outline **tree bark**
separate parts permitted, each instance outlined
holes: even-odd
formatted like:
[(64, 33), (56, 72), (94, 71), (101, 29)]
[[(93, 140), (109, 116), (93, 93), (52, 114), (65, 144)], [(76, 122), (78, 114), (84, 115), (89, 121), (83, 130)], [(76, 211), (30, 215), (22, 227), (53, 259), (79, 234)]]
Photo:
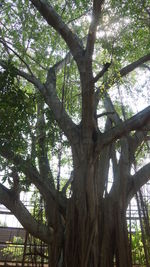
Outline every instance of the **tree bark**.
[(97, 265), (98, 246), (98, 222), (97, 218), (98, 210), (98, 204), (97, 191), (94, 174), (95, 170), (93, 162), (89, 158), (89, 160), (85, 159), (75, 172), (74, 175), (75, 178), (73, 182), (73, 194), (71, 200), (69, 204), (67, 215), (67, 220), (65, 242), (65, 266), (96, 266), (91, 262), (95, 262)]
[(103, 204), (100, 210), (97, 208), (101, 206), (98, 206), (95, 202), (95, 209), (92, 215), (88, 206), (88, 198), (86, 193), (84, 191), (84, 198), (82, 193), (82, 199), (78, 200), (74, 197), (73, 197), (68, 210), (68, 215), (67, 220), (65, 240), (64, 255), (64, 261), (62, 266), (67, 267), (71, 266), (88, 267), (115, 267), (113, 266), (122, 267), (131, 266), (131, 258), (129, 246), (128, 235), (126, 221), (126, 211), (121, 209), (118, 202), (113, 201), (113, 199), (109, 197), (103, 200)]
[(124, 195), (119, 195), (119, 186), (118, 188), (118, 192), (114, 191), (104, 197), (98, 194), (98, 179), (100, 179), (99, 166), (98, 160), (94, 160), (94, 157), (87, 158), (85, 154), (82, 158), (83, 160), (79, 162), (77, 158), (74, 162), (74, 179), (72, 185), (73, 194), (68, 204), (66, 218), (66, 223), (64, 231), (64, 240), (62, 245), (62, 249), (59, 255), (58, 263), (51, 263), (50, 266), (57, 267), (77, 267), (113, 267), (115, 266), (120, 267), (131, 266), (131, 259), (128, 239), (128, 235), (126, 221), (126, 203), (122, 204), (123, 202)]

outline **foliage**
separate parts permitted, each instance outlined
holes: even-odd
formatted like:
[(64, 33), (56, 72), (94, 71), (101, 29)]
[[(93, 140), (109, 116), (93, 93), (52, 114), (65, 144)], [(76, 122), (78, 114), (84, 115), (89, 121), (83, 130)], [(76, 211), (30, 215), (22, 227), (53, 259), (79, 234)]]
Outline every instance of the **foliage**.
[(1, 250), (4, 256), (9, 256), (14, 260), (22, 260), (24, 248), (24, 244), (22, 239), (21, 237), (17, 237), (15, 235), (12, 242), (13, 244), (6, 245), (8, 246), (6, 247)]
[[(21, 237), (17, 236), (14, 236), (13, 239), (12, 243), (7, 245), (6, 247), (1, 250), (3, 255), (5, 256), (9, 256), (11, 260), (16, 261), (21, 261), (23, 260), (24, 250), (24, 241)], [(36, 262), (40, 262), (41, 258), (39, 248), (41, 244), (41, 243), (38, 239), (34, 239), (34, 244), (27, 244), (27, 248), (26, 252), (25, 259), (26, 262), (31, 261), (32, 257), (34, 257), (34, 253), (36, 250)], [(45, 257), (46, 259), (47, 250), (45, 253)], [(31, 237), (29, 237), (28, 242), (30, 238)], [(45, 258), (44, 261), (46, 261)], [(44, 253), (43, 256), (44, 258)], [(39, 255), (38, 253), (39, 251)]]
[(137, 228), (135, 228), (134, 231), (135, 231), (133, 235), (132, 233), (132, 242), (131, 244), (132, 248), (132, 252), (133, 262), (138, 264), (143, 265), (145, 264), (145, 257), (143, 245), (141, 235), (141, 230), (140, 230)]
[(0, 72), (0, 82), (1, 86), (0, 91), (0, 107), (1, 105), (0, 114), (1, 122), (0, 131), (0, 135), (1, 143), (13, 148), (14, 150), (22, 153), (26, 150), (27, 146), (27, 142), (24, 140), (23, 135), (29, 134), (29, 123), (34, 114), (35, 106), (33, 94), (29, 92), (27, 87), (23, 90), (21, 83), (15, 79), (15, 70), (13, 64), (10, 62), (8, 62), (8, 66), (6, 70)]

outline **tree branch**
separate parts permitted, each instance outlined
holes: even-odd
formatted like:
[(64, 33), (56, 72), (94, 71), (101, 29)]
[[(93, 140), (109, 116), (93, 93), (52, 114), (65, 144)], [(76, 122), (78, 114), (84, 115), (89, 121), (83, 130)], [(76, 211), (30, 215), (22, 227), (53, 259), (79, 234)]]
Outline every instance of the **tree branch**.
[(100, 118), (104, 116), (108, 116), (114, 114), (114, 112), (104, 112), (100, 114), (98, 114), (97, 113), (96, 118)]
[(80, 65), (81, 55), (83, 51), (83, 47), (82, 46), (81, 41), (77, 36), (77, 35), (73, 33), (67, 25), (63, 22), (61, 17), (56, 12), (53, 7), (44, 0), (30, 0), (32, 3), (40, 13), (50, 26), (52, 26), (62, 37), (65, 41), (69, 48), (73, 56), (76, 61), (78, 66), (80, 67)]
[[(144, 56), (123, 68), (119, 71), (120, 75), (120, 77), (123, 77), (127, 75), (138, 67), (142, 65), (144, 63), (150, 60), (150, 54), (148, 54)], [(107, 92), (107, 90), (115, 84), (118, 79), (117, 80), (115, 79), (119, 77), (117, 76), (116, 78), (115, 74), (111, 79), (111, 83), (108, 81), (105, 85), (105, 92)], [(97, 107), (100, 97), (101, 88), (100, 87), (96, 90), (95, 95), (95, 106)]]
[(111, 61), (110, 63), (106, 63), (101, 71), (93, 78), (93, 82), (95, 83), (102, 77), (104, 77), (102, 76), (106, 73), (104, 72), (107, 72), (108, 69), (111, 65)]
[[(72, 59), (72, 55), (70, 51), (69, 51), (64, 58), (59, 61), (55, 64), (54, 64), (52, 68), (54, 69), (56, 73), (60, 71), (63, 67), (69, 63), (70, 63), (71, 59)], [(83, 43), (87, 38), (87, 36), (86, 36), (82, 39)]]
[[(42, 91), (43, 85), (41, 84), (40, 80), (36, 78), (33, 74), (31, 75), (25, 72), (14, 67), (15, 73), (17, 75), (25, 79), (31, 83), (41, 91)], [(6, 61), (0, 59), (0, 64), (2, 68), (7, 69), (8, 66)]]
[(55, 188), (51, 186), (51, 181), (45, 179), (43, 180), (36, 168), (30, 161), (28, 158), (28, 160), (24, 160), (20, 155), (16, 155), (11, 151), (7, 149), (3, 146), (1, 146), (0, 152), (1, 156), (12, 162), (16, 166), (19, 171), (23, 172), (30, 181), (32, 183), (36, 186), (45, 199), (48, 198), (49, 195), (52, 195), (54, 199), (56, 196)]
[(150, 54), (148, 54), (142, 57), (136, 61), (121, 69), (120, 71), (120, 75), (121, 77), (125, 76), (138, 67), (144, 63), (150, 60)]
[(104, 102), (104, 106), (107, 112), (110, 113), (109, 118), (113, 121), (115, 125), (121, 122), (121, 120), (117, 112), (116, 111), (114, 106), (112, 102), (110, 97), (109, 96), (107, 92), (105, 94)]
[(146, 65), (148, 64), (144, 64), (141, 66), (149, 70), (150, 72), (150, 66)]
[(48, 73), (47, 80), (44, 87), (42, 91), (45, 101), (52, 110), (59, 125), (64, 132), (67, 137), (69, 141), (74, 142), (77, 140), (79, 136), (78, 131), (77, 125), (74, 123), (73, 122), (63, 107), (63, 105), (60, 101), (57, 95), (56, 90), (56, 77), (55, 70), (52, 68), (51, 68)]
[(0, 42), (8, 48), (6, 49), (8, 49), (14, 53), (14, 56), (15, 54), (26, 67), (30, 74), (33, 75), (33, 73), (29, 66), (21, 56), (12, 48), (5, 42), (0, 38)]
[[(108, 179), (108, 175), (110, 164), (110, 159), (111, 155), (110, 153), (111, 145), (107, 146), (102, 149), (99, 157), (98, 170), (99, 175), (97, 181), (97, 189), (99, 200), (101, 201), (105, 192), (106, 195), (107, 191)], [(111, 125), (111, 123), (107, 116), (106, 124), (105, 125), (105, 129), (110, 129)]]
[(129, 184), (128, 199), (130, 201), (136, 192), (140, 190), (140, 188), (150, 180), (150, 163), (147, 164), (136, 172), (133, 176), (131, 176)]
[(73, 172), (72, 170), (70, 177), (67, 181), (65, 185), (63, 187), (61, 191), (64, 196), (66, 196), (66, 192), (69, 186), (73, 181)]
[(147, 141), (148, 136), (148, 132), (146, 131), (136, 131), (134, 135), (133, 136), (129, 136), (128, 138), (130, 150), (130, 153), (134, 156), (135, 153), (137, 149), (141, 144), (143, 141)]
[(11, 191), (1, 184), (0, 185), (0, 202), (10, 210), (15, 216), (26, 230), (31, 234), (37, 238), (38, 238), (48, 244), (50, 244), (52, 239), (53, 231), (53, 229), (46, 226), (42, 224), (37, 222), (29, 212), (20, 200), (14, 196)]
[(37, 104), (37, 122), (36, 126), (37, 132), (37, 142), (38, 146), (37, 150), (37, 154), (39, 166), (40, 175), (45, 179), (50, 181), (52, 188), (55, 188), (54, 183), (54, 181), (50, 167), (48, 157), (48, 149), (46, 139), (46, 127), (44, 115), (44, 103), (43, 99), (39, 99), (38, 103)]
[(104, 2), (104, 0), (93, 0), (93, 5), (92, 20), (90, 25), (88, 34), (87, 41), (86, 51), (88, 59), (91, 59), (93, 54), (95, 41), (96, 37), (96, 32), (99, 21), (100, 16), (101, 12), (102, 5)]
[[(134, 133), (134, 135), (128, 135), (127, 137), (129, 145), (130, 155), (130, 159), (131, 163), (133, 163), (135, 156), (136, 149), (139, 147), (142, 142), (142, 141), (146, 141), (146, 140), (148, 133), (148, 129), (147, 131), (143, 128), (148, 128), (146, 127), (142, 127), (142, 131), (139, 131), (139, 130)], [(104, 105), (107, 111), (110, 111), (107, 113), (115, 113), (107, 116), (114, 122), (115, 126), (116, 125), (120, 123), (122, 121), (119, 116), (115, 109), (113, 104), (108, 94), (106, 92), (104, 100)], [(120, 142), (120, 143), (122, 147), (122, 142)], [(146, 125), (148, 126), (150, 124)]]
[(119, 123), (116, 127), (115, 127), (102, 134), (100, 133), (98, 137), (97, 151), (98, 149), (98, 152), (100, 148), (110, 143), (123, 136), (127, 134), (131, 131), (140, 129), (150, 121), (150, 106), (149, 106), (143, 110), (132, 117), (124, 122)]

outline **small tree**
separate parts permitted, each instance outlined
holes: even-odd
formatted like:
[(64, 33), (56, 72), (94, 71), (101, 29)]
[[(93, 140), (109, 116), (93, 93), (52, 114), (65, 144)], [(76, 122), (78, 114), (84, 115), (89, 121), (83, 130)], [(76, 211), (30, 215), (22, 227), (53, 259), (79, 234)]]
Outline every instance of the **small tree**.
[[(136, 160), (138, 148), (142, 152), (149, 137), (150, 106), (135, 115), (131, 115), (127, 112), (120, 93), (116, 86), (124, 86), (124, 95), (128, 94), (125, 86), (126, 76), (139, 67), (150, 68), (146, 63), (150, 60), (148, 35), (149, 31), (149, 10), (148, 3), (144, 1), (105, 1), (101, 0), (81, 1), (12, 0), (2, 3), (1, 36), (1, 58), (0, 62), (2, 69), (1, 77), (4, 82), (1, 91), (1, 113), (0, 144), (1, 168), (6, 171), (6, 179), (11, 184), (9, 188), (0, 184), (0, 202), (6, 206), (15, 215), (26, 230), (49, 245), (49, 266), (80, 267), (113, 267), (115, 258), (117, 267), (131, 266), (131, 253), (129, 247), (126, 219), (126, 210), (130, 200), (134, 195), (150, 178), (150, 163), (143, 165), (138, 161), (138, 167), (133, 175), (132, 168)], [(34, 184), (44, 199), (47, 222), (39, 224), (20, 201), (19, 196), (21, 190), (25, 190), (30, 184)], [(61, 171), (61, 167), (64, 162), (64, 151), (69, 154), (69, 146), (72, 154), (71, 177), (62, 188), (60, 178), (66, 178)], [(58, 171), (57, 176), (52, 165), (52, 156), (58, 156)], [(112, 169), (112, 186), (108, 192), (109, 169)], [(66, 189), (71, 181), (70, 194), (66, 194)], [(140, 79), (141, 72), (136, 72), (136, 79)], [(137, 91), (131, 90), (135, 95)], [(113, 94), (117, 96), (115, 101)]]

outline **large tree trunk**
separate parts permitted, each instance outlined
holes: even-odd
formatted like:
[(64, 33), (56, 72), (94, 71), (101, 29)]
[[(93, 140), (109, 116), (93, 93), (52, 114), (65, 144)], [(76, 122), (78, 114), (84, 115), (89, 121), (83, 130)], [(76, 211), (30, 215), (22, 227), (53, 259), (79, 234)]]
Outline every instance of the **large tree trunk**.
[(97, 163), (93, 163), (92, 159), (84, 159), (77, 168), (75, 166), (75, 178), (72, 185), (73, 189), (73, 194), (69, 203), (66, 218), (66, 224), (64, 234), (64, 239), (62, 251), (60, 255), (60, 260), (54, 266), (54, 262), (49, 266), (58, 267), (111, 267), (115, 266), (120, 267), (131, 267), (131, 260), (128, 241), (128, 236), (126, 222), (126, 205), (121, 205), (122, 201), (115, 192), (115, 194), (106, 195), (105, 198), (98, 199), (97, 180)]
[[(126, 223), (125, 212), (121, 211), (119, 207), (118, 203), (114, 203), (110, 198), (104, 200), (103, 206), (103, 210), (99, 211), (98, 209), (94, 212), (95, 218), (91, 219), (90, 214), (87, 208), (86, 212), (82, 208), (83, 202), (79, 204), (80, 210), (79, 213), (77, 207), (71, 207), (70, 213), (68, 219), (69, 221), (67, 231), (65, 238), (66, 247), (65, 248), (65, 261), (64, 266), (67, 267), (71, 266), (88, 267), (111, 267), (115, 266), (120, 267), (124, 267), (128, 266), (131, 267), (131, 260), (129, 247), (128, 240), (128, 236)], [(98, 220), (98, 212), (100, 213), (100, 220)]]

